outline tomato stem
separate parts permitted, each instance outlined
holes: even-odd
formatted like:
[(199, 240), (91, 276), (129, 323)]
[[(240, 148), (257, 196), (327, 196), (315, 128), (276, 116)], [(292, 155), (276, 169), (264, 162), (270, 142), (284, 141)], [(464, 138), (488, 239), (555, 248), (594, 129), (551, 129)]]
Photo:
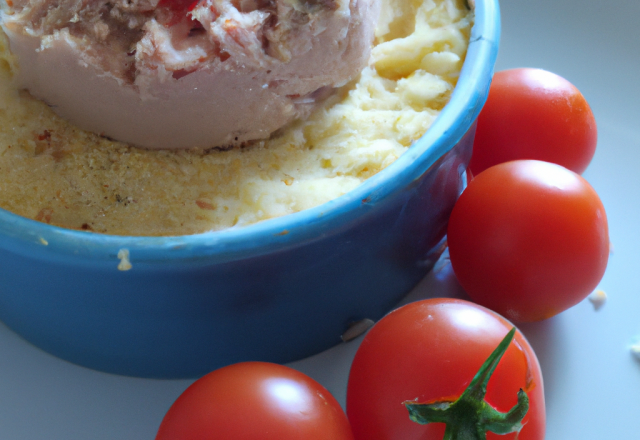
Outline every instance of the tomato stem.
[(413, 401), (403, 402), (408, 411), (410, 419), (416, 423), (423, 424), (438, 422), (446, 424), (445, 434), (442, 440), (485, 440), (488, 431), (500, 434), (506, 434), (519, 431), (522, 427), (522, 421), (529, 408), (529, 400), (526, 392), (521, 389), (517, 392), (518, 402), (507, 413), (501, 413), (487, 403), (484, 399), (487, 389), (487, 384), (499, 362), (506, 351), (516, 332), (515, 326), (509, 332), (483, 364), (478, 371), (467, 388), (459, 398), (454, 401), (438, 401), (430, 403), (417, 403)]

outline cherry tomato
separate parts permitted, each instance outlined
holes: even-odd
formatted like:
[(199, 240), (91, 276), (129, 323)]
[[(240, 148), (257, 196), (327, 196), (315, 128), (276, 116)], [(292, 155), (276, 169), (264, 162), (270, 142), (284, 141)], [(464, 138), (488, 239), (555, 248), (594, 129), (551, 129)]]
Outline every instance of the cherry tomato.
[(161, 423), (156, 440), (300, 440), (352, 440), (353, 436), (345, 414), (337, 401), (325, 388), (303, 373), (282, 365), (259, 362), (245, 362), (221, 368), (196, 381), (174, 402)]
[(592, 292), (602, 278), (608, 261), (609, 249), (608, 227), (605, 210), (596, 192), (581, 176), (558, 165), (539, 161), (513, 161), (494, 166), (475, 176), (454, 206), (448, 225), (448, 242), (452, 267), (461, 285), (473, 300), (505, 316), (515, 322), (537, 321), (550, 317), (575, 305)]
[[(410, 420), (408, 411), (403, 403), (414, 400), (418, 402), (452, 401), (463, 393), (485, 361), (513, 326), (501, 316), (483, 307), (470, 302), (456, 299), (429, 299), (408, 304), (388, 314), (369, 331), (357, 352), (350, 371), (347, 392), (347, 412), (356, 440), (442, 440), (445, 428), (443, 423), (418, 424)], [(529, 400), (529, 408), (524, 417), (522, 431), (501, 435), (488, 432), (485, 437), (490, 440), (543, 440), (545, 431), (545, 412), (543, 382), (536, 356), (525, 338), (518, 331), (495, 370), (487, 385), (485, 401), (499, 412), (508, 412), (518, 401), (518, 390), (525, 390)]]
[(521, 159), (535, 159), (559, 164), (575, 172), (580, 174), (586, 169), (594, 154), (597, 141), (597, 129), (593, 114), (586, 100), (576, 87), (560, 76), (540, 69), (522, 68), (498, 72), (494, 75), (487, 101), (479, 116), (473, 149), (473, 155), (469, 166), (474, 175), (489, 167), (507, 161)]

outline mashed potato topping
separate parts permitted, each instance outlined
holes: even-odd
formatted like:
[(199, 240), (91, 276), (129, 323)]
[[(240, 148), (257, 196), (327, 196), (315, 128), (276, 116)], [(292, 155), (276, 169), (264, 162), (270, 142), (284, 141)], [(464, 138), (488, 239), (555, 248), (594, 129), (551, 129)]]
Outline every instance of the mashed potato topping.
[(268, 140), (225, 151), (158, 151), (138, 149), (78, 129), (56, 116), (46, 104), (13, 87), (10, 79), (16, 65), (3, 38), (0, 47), (0, 207), (20, 215), (62, 227), (121, 235), (182, 235), (245, 225), (316, 206), (346, 193), (393, 162), (423, 135), (447, 101), (458, 77), (467, 48), (473, 16), (465, 0), (384, 0), (369, 65), (356, 80), (343, 88), (305, 121), (296, 123)]

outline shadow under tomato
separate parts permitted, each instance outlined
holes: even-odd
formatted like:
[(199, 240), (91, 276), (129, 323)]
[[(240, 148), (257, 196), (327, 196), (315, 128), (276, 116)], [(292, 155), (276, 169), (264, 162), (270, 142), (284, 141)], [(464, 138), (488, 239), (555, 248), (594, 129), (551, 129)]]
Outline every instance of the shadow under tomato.
[(470, 299), (458, 282), (452, 269), (449, 259), (448, 248), (442, 254), (431, 271), (427, 275), (400, 303), (397, 307), (412, 302), (432, 298), (456, 298), (470, 301)]
[(517, 326), (527, 339), (532, 347), (539, 361), (543, 377), (545, 393), (546, 409), (548, 413), (553, 411), (553, 402), (561, 400), (555, 398), (554, 393), (562, 388), (558, 383), (563, 362), (564, 354), (567, 350), (567, 334), (565, 322), (561, 314), (560, 315), (538, 322), (521, 324)]

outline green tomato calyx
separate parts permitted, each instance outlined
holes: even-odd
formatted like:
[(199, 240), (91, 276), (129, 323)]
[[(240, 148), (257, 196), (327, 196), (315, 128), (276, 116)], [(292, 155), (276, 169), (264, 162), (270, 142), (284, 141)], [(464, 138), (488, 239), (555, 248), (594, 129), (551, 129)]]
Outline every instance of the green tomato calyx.
[(421, 424), (440, 422), (447, 424), (443, 440), (486, 440), (486, 432), (490, 431), (497, 434), (506, 434), (514, 432), (519, 432), (523, 425), (522, 421), (529, 408), (529, 400), (526, 392), (520, 389), (517, 394), (517, 403), (506, 413), (499, 412), (484, 400), (486, 394), (488, 382), (498, 364), (511, 342), (517, 330), (513, 327), (480, 368), (467, 388), (460, 397), (453, 401), (439, 401), (431, 403), (418, 403), (414, 401), (407, 401), (403, 403), (408, 410), (410, 419), (415, 422)]

